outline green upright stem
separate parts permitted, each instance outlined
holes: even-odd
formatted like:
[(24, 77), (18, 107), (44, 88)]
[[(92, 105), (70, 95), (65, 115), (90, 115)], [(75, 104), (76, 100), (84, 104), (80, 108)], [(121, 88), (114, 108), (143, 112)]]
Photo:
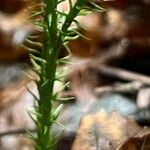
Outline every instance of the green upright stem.
[(57, 0), (44, 0), (43, 15), (44, 21), (43, 19), (44, 24), (43, 43), (43, 49), (41, 55), (42, 58), (46, 60), (46, 63), (42, 64), (40, 78), (39, 82), (37, 83), (38, 87), (39, 95), (38, 108), (39, 116), (37, 116), (37, 136), (36, 145), (38, 145), (37, 149), (40, 150), (50, 150), (51, 145), (50, 144), (51, 137), (50, 136), (50, 128), (53, 122), (53, 120), (51, 120), (52, 116), (52, 104), (53, 88), (55, 77), (56, 67), (56, 63), (59, 50), (57, 48), (60, 43), (57, 43), (57, 17), (55, 9), (56, 9), (56, 4)]
[[(43, 0), (43, 5), (42, 9), (43, 13), (43, 48), (40, 57), (45, 60), (45, 63), (40, 63), (41, 71), (40, 69), (39, 78), (40, 78), (37, 84), (39, 95), (39, 99), (37, 105), (35, 108), (37, 115), (36, 113), (36, 118), (37, 136), (35, 139), (35, 149), (40, 150), (48, 150), (52, 149), (53, 141), (54, 140), (50, 133), (51, 127), (54, 121), (52, 110), (53, 89), (55, 78), (56, 68), (56, 64), (59, 52), (60, 49), (63, 44), (62, 38), (58, 28), (57, 26), (58, 22), (57, 17), (58, 15), (56, 10), (57, 8), (57, 4), (58, 0)], [(78, 14), (86, 2), (86, 0), (77, 0), (76, 4), (73, 7), (68, 14), (64, 23), (62, 26), (61, 30), (64, 34), (67, 31), (74, 19)]]

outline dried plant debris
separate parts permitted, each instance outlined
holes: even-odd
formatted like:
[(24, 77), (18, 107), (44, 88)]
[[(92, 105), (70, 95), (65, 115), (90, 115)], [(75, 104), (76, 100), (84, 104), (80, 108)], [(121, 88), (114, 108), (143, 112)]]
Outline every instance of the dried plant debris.
[(150, 130), (148, 129), (144, 129), (142, 130), (138, 133), (132, 137), (127, 140), (118, 147), (117, 150), (149, 150), (150, 148)]
[[(56, 144), (56, 150), (62, 150), (62, 144), (67, 146), (64, 146), (64, 150), (65, 150), (71, 147), (72, 143), (73, 142), (78, 128), (80, 123), (80, 119), (86, 115), (89, 114), (89, 116), (94, 116), (94, 114), (102, 110), (106, 111), (107, 116), (105, 120), (106, 122), (113, 111), (117, 111), (119, 115), (128, 117), (132, 115), (134, 120), (134, 116), (133, 114), (138, 111), (136, 110), (138, 109), (136, 105), (133, 101), (132, 99), (117, 93), (106, 93), (99, 96), (99, 99), (95, 101), (89, 102), (85, 100), (83, 104), (77, 101), (68, 102), (64, 103), (64, 107), (58, 119), (62, 124), (65, 127), (60, 127), (58, 124), (53, 130), (54, 134), (58, 135), (59, 131), (64, 132), (63, 136), (62, 136), (59, 141), (57, 146)], [(19, 96), (15, 96), (13, 101), (13, 96), (9, 94), (11, 96), (6, 95), (9, 99), (9, 103), (8, 101), (6, 107), (1, 113), (1, 121), (2, 121), (1, 125), (4, 125), (5, 128), (1, 128), (2, 132), (6, 131), (6, 132), (11, 129), (13, 130), (17, 128), (27, 127), (29, 128), (33, 127), (33, 123), (25, 112), (33, 105), (33, 98), (24, 87), (22, 90), (22, 88), (18, 88), (20, 92)], [(34, 83), (28, 82), (28, 86), (31, 91), (36, 95), (37, 95), (37, 91)], [(104, 123), (103, 127), (104, 126), (108, 127), (110, 124), (114, 127), (117, 121), (116, 122), (108, 123)], [(14, 140), (19, 139), (17, 138), (19, 137), (15, 136)], [(99, 121), (98, 123), (95, 123), (95, 125), (99, 125)], [(14, 137), (12, 134), (9, 138)], [(13, 93), (17, 93), (14, 90)], [(124, 127), (123, 130), (127, 130)], [(99, 134), (103, 136), (103, 133)], [(108, 142), (105, 144), (109, 145)], [(29, 126), (24, 126), (25, 124)], [(129, 126), (131, 125), (127, 123)], [(101, 142), (103, 142), (104, 138)], [(19, 121), (22, 120), (22, 122)], [(11, 122), (10, 120), (11, 117)]]
[[(75, 97), (73, 101), (65, 101), (63, 109), (58, 119), (64, 127), (56, 126), (53, 130), (54, 134), (58, 134), (58, 131), (65, 131), (55, 148), (57, 150), (67, 150), (72, 148), (74, 150), (84, 149), (91, 150), (95, 149), (100, 150), (150, 150), (150, 131), (139, 126), (150, 125), (150, 96), (149, 92), (150, 78), (149, 79), (150, 72), (149, 68), (150, 64), (150, 32), (149, 28), (150, 24), (150, 4), (149, 0), (124, 0), (106, 1), (96, 0), (96, 2), (108, 10), (101, 14), (94, 13), (85, 17), (78, 18), (81, 23), (86, 26), (87, 30), (79, 29), (83, 34), (92, 40), (88, 40), (81, 38), (70, 42), (69, 45), (72, 50), (71, 63), (70, 69), (72, 72), (69, 76), (70, 86), (71, 90), (66, 92)], [(32, 4), (27, 1), (17, 0), (1, 0), (0, 11), (0, 40), (1, 44), (0, 51), (0, 81), (0, 131), (2, 132), (21, 129), (23, 132), (25, 127), (34, 127), (33, 123), (26, 112), (34, 104), (33, 99), (26, 89), (25, 84), (37, 97), (38, 93), (34, 83), (29, 80), (22, 77), (22, 71), (26, 67), (21, 63), (7, 64), (3, 64), (3, 61), (7, 62), (19, 60), (27, 61), (21, 58), (26, 57), (27, 53), (26, 49), (20, 45), (23, 43), (27, 44), (27, 41), (24, 41), (25, 37), (35, 32), (35, 29), (30, 22), (29, 25), (24, 21), (31, 11), (31, 8), (23, 10)], [(31, 150), (33, 144), (21, 135), (14, 134), (1, 137), (0, 142), (0, 149), (10, 150), (14, 149), (21, 150)], [(59, 9), (67, 10), (67, 7), (63, 2)], [(118, 84), (112, 85), (112, 81), (125, 81)], [(60, 91), (61, 87), (56, 86), (56, 91)], [(62, 56), (67, 54), (62, 49)], [(109, 86), (101, 87), (106, 84)], [(114, 68), (115, 65), (120, 68)], [(138, 126), (135, 121), (139, 123)], [(111, 66), (106, 66), (108, 64)], [(73, 140), (74, 143), (72, 147)], [(76, 136), (77, 129), (78, 131)]]
[[(116, 112), (111, 113), (113, 114), (108, 114), (104, 111), (102, 111), (92, 115), (88, 115), (82, 118), (79, 129), (78, 129), (76, 138), (74, 143), (72, 147), (72, 150), (79, 150), (77, 149), (84, 150), (94, 150), (92, 149), (101, 150), (113, 150), (117, 149), (120, 145), (122, 145), (120, 149), (121, 150), (126, 149), (125, 145), (129, 146), (128, 149), (133, 150), (137, 150), (142, 148), (143, 146), (145, 150), (147, 149), (145, 148), (149, 146), (148, 144), (149, 142), (145, 140), (145, 137), (148, 141), (148, 138), (147, 138), (150, 134), (150, 130), (148, 129), (143, 129), (137, 125), (133, 119), (128, 119), (121, 116)], [(126, 144), (123, 145), (123, 143), (127, 143), (127, 141), (130, 141), (130, 145)], [(135, 148), (138, 147), (138, 149)], [(141, 141), (140, 143), (138, 142)]]
[[(24, 85), (28, 83), (30, 81), (21, 81), (19, 85), (19, 83), (17, 83), (1, 92), (0, 99), (1, 100), (0, 105), (0, 149), (9, 150), (22, 150), (26, 149), (29, 150), (33, 149), (33, 144), (30, 140), (25, 137), (27, 136), (21, 135), (27, 133), (26, 129), (31, 129), (35, 128), (33, 122), (29, 116), (28, 112), (33, 106), (34, 102), (33, 97), (29, 94), (31, 93), (27, 92), (26, 88)], [(35, 90), (31, 85), (31, 89), (34, 93)], [(14, 132), (12, 131), (21, 131), (17, 132)], [(24, 131), (25, 132), (21, 132), (22, 131)]]

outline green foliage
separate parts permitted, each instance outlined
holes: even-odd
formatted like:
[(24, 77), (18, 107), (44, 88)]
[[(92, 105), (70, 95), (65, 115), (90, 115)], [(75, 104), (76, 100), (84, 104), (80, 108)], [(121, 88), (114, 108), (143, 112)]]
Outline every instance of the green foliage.
[[(55, 80), (60, 80), (61, 76), (56, 72), (56, 68), (58, 64), (67, 63), (67, 57), (62, 58), (58, 60), (58, 55), (61, 47), (65, 47), (69, 54), (70, 52), (67, 44), (70, 40), (74, 40), (80, 36), (86, 38), (75, 29), (82, 27), (76, 19), (77, 16), (81, 15), (85, 15), (91, 12), (92, 9), (100, 11), (103, 9), (92, 2), (87, 2), (87, 0), (77, 0), (75, 4), (73, 5), (71, 0), (69, 0), (69, 12), (62, 12), (58, 11), (57, 6), (66, 0), (39, 0), (37, 3), (41, 5), (41, 11), (33, 12), (29, 18), (35, 18), (35, 22), (37, 29), (41, 32), (42, 30), (42, 43), (38, 42), (35, 40), (39, 36), (30, 36), (25, 42), (32, 47), (39, 47), (43, 50), (39, 53), (36, 49), (23, 46), (29, 49), (31, 61), (34, 70), (39, 76), (39, 80), (36, 82), (39, 94), (38, 98), (33, 94), (31, 93), (34, 97), (36, 101), (34, 108), (34, 112), (30, 113), (31, 118), (33, 119), (37, 128), (37, 135), (32, 136), (35, 143), (35, 149), (40, 150), (50, 150), (57, 141), (57, 136), (56, 138), (50, 134), (53, 123), (55, 123), (58, 116), (62, 109), (62, 105), (61, 105), (54, 109), (53, 103), (57, 98), (57, 94), (53, 95), (53, 89)], [(71, 24), (74, 22), (74, 25)]]

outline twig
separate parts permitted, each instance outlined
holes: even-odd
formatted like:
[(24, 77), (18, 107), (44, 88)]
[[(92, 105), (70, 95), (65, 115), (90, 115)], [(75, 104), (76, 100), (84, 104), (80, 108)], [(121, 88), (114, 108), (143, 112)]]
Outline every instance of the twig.
[(147, 85), (150, 85), (150, 77), (145, 75), (134, 72), (129, 71), (122, 69), (114, 67), (106, 66), (104, 65), (99, 67), (99, 72), (103, 75), (115, 78), (117, 78), (127, 81), (137, 81), (143, 83)]
[(144, 150), (145, 148), (147, 137), (147, 135), (146, 135), (143, 140), (142, 147), (141, 145), (141, 150)]
[(31, 132), (37, 132), (37, 129), (29, 129), (19, 128), (21, 129), (16, 129), (4, 132), (2, 132), (0, 133), (0, 137), (6, 136), (9, 135), (24, 134), (28, 132), (28, 131)]
[(96, 88), (95, 91), (96, 95), (100, 95), (101, 93), (108, 92), (113, 92), (128, 93), (132, 93), (138, 91), (143, 85), (143, 84), (139, 82), (133, 81), (134, 82), (120, 84), (116, 84), (111, 86), (105, 86)]

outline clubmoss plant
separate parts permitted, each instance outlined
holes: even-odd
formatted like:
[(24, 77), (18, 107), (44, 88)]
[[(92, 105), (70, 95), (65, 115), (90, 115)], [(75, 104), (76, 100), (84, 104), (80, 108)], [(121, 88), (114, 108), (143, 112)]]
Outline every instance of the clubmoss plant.
[[(40, 150), (50, 150), (53, 146), (57, 140), (57, 137), (52, 136), (51, 132), (51, 128), (54, 122), (55, 123), (58, 116), (61, 110), (62, 104), (56, 108), (54, 108), (53, 104), (57, 98), (57, 94), (53, 94), (54, 81), (61, 79), (60, 73), (57, 73), (56, 70), (57, 64), (65, 62), (67, 57), (58, 59), (59, 52), (62, 47), (65, 47), (68, 52), (69, 50), (67, 45), (70, 40), (74, 40), (80, 36), (82, 36), (76, 29), (81, 27), (80, 23), (75, 18), (80, 15), (84, 15), (88, 13), (92, 10), (100, 11), (103, 9), (92, 2), (87, 2), (87, 0), (77, 0), (74, 5), (73, 5), (71, 0), (68, 0), (70, 9), (66, 12), (60, 12), (57, 6), (61, 3), (67, 0), (40, 0), (36, 3), (40, 4), (40, 11), (34, 13), (29, 17), (36, 18), (35, 23), (37, 27), (42, 33), (42, 44), (35, 41), (36, 36), (30, 36), (26, 41), (31, 45), (42, 47), (41, 53), (37, 54), (37, 51), (32, 48), (29, 48), (31, 61), (34, 71), (38, 74), (39, 78), (36, 82), (39, 94), (39, 98), (32, 94), (36, 100), (34, 108), (34, 118), (32, 112), (31, 116), (35, 123), (37, 130), (36, 136), (31, 135), (34, 140), (35, 145), (35, 149)], [(71, 24), (74, 22), (74, 25)]]

